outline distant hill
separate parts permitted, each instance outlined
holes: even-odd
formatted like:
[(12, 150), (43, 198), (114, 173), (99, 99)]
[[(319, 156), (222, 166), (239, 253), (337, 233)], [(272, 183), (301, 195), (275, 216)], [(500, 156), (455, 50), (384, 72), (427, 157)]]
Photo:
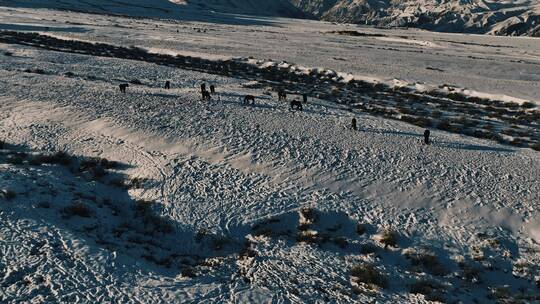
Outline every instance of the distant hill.
[(413, 27), (437, 31), (521, 36), (522, 35), (540, 37), (540, 0), (519, 0), (507, 1), (485, 0), (290, 0), (294, 5), (313, 17), (328, 21), (355, 23), (386, 27)]
[(231, 13), (318, 19), (327, 21), (362, 24), (388, 28), (395, 27), (411, 27), (437, 31), (449, 32), (540, 37), (540, 0), (368, 0), (170, 0), (97, 0), (93, 1), (73, 0), (48, 0), (44, 1), (24, 0), (0, 0), (0, 5), (67, 9), (90, 12), (124, 14), (140, 16), (169, 18), (181, 16), (178, 12), (185, 11), (214, 11)]

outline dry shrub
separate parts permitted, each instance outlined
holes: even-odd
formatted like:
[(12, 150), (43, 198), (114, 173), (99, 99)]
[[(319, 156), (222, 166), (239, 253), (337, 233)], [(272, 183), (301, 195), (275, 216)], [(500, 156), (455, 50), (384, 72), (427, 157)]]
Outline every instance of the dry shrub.
[(343, 249), (347, 247), (349, 243), (347, 239), (344, 237), (337, 237), (332, 240), (332, 241), (335, 245)]
[(312, 244), (321, 242), (320, 241), (320, 240), (318, 232), (313, 230), (308, 230), (304, 231), (300, 231), (297, 236), (297, 241), (299, 242), (310, 243)]
[(520, 106), (526, 109), (531, 109), (536, 107), (536, 104), (532, 102), (525, 102)]
[(310, 225), (312, 224), (316, 221), (317, 215), (315, 209), (314, 209), (310, 207), (303, 207), (299, 209), (300, 220), (300, 224), (306, 224)]
[(148, 179), (139, 177), (134, 177), (136, 178), (132, 178), (130, 182), (130, 187), (134, 189), (140, 189), (144, 188), (144, 186), (148, 181)]
[(157, 232), (165, 234), (171, 233), (173, 231), (173, 227), (171, 223), (166, 219), (162, 217), (155, 214), (151, 206), (154, 202), (140, 200), (136, 202), (135, 208), (135, 212), (136, 216), (140, 218), (144, 224), (145, 232), (149, 234), (153, 234)]
[(366, 243), (361, 246), (360, 251), (361, 254), (371, 254), (377, 252), (378, 249), (379, 251), (379, 247), (374, 244), (370, 242), (371, 243)]
[(388, 280), (386, 276), (382, 274), (379, 270), (372, 265), (364, 263), (365, 264), (361, 264), (354, 266), (351, 270), (351, 276), (357, 281), (365, 284), (377, 286), (381, 288), (385, 288), (388, 287)]
[(384, 230), (380, 238), (380, 242), (386, 246), (397, 247), (399, 238), (399, 235), (397, 231), (391, 229), (388, 229)]
[(76, 202), (71, 205), (64, 208), (63, 207), (62, 213), (67, 217), (77, 216), (81, 217), (88, 218), (91, 216), (92, 212), (90, 208), (85, 204), (81, 202)]
[(356, 227), (356, 231), (358, 235), (364, 235), (362, 234), (366, 233), (366, 225), (361, 223), (358, 223)]
[(428, 301), (432, 301), (445, 302), (444, 293), (444, 287), (436, 281), (428, 280), (420, 280), (410, 285), (410, 292), (414, 294), (423, 294)]
[(441, 276), (447, 274), (447, 271), (443, 265), (439, 261), (435, 253), (425, 250), (420, 250), (418, 251), (413, 249), (409, 249), (404, 251), (405, 257), (409, 259), (412, 265), (416, 267), (422, 267), (426, 271), (434, 275)]
[(13, 199), (17, 196), (16, 192), (13, 191), (8, 189), (3, 189), (1, 190), (0, 191), (0, 198), (4, 199), (5, 200), (9, 201)]
[(27, 158), (28, 155), (26, 153), (22, 152), (16, 152), (18, 153), (9, 154), (6, 159), (6, 161), (8, 164), (17, 165), (22, 165)]
[(32, 165), (53, 164), (57, 164), (66, 166), (70, 164), (71, 163), (71, 159), (67, 153), (62, 151), (60, 151), (53, 154), (48, 155), (46, 154), (37, 155), (33, 156), (30, 162)]

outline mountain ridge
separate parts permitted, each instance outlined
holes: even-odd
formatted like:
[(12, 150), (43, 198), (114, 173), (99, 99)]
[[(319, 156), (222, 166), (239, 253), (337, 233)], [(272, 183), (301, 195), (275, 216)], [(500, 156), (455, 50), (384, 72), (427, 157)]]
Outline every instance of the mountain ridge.
[(29, 0), (6, 1), (0, 0), (0, 5), (10, 7), (26, 7), (64, 9), (100, 13), (117, 13), (138, 16), (165, 18), (178, 17), (178, 13), (184, 12), (181, 16), (185, 17), (198, 11), (202, 11), (265, 16), (315, 19), (332, 22), (360, 24), (384, 28), (418, 28), (432, 31), (461, 33), (540, 37), (540, 0), (497, 1), (493, 0), (277, 0), (273, 1), (259, 0), (137, 0), (126, 2), (117, 0), (107, 1), (99, 0), (91, 2), (78, 0), (51, 0), (38, 2)]
[(435, 31), (503, 35), (540, 37), (540, 2), (533, 0), (511, 1), (461, 0), (307, 0), (290, 0), (294, 5), (313, 17), (327, 21), (363, 24), (381, 27), (412, 27)]

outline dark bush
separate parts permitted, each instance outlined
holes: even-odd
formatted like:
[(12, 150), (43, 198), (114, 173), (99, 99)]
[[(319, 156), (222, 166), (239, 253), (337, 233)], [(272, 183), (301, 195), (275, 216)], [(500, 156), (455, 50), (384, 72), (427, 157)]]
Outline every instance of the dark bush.
[(412, 265), (417, 267), (421, 267), (429, 273), (434, 275), (441, 276), (447, 274), (447, 270), (445, 268), (439, 261), (436, 255), (430, 251), (422, 250), (418, 251), (412, 250), (405, 253), (404, 255), (410, 260)]
[(414, 294), (422, 294), (425, 296), (426, 300), (431, 301), (446, 302), (444, 296), (444, 290), (443, 286), (438, 283), (439, 282), (425, 280), (421, 280), (410, 285), (410, 292)]
[(305, 230), (307, 231), (300, 231), (297, 236), (297, 241), (299, 242), (315, 244), (315, 243), (319, 243), (322, 241), (321, 240), (317, 232), (315, 231), (309, 230)]
[(173, 227), (171, 223), (166, 219), (155, 214), (151, 204), (155, 203), (141, 200), (136, 202), (135, 206), (135, 210), (136, 216), (140, 218), (145, 226), (145, 232), (149, 234), (153, 234), (157, 232), (161, 233), (166, 234), (173, 232)]
[(85, 204), (80, 202), (76, 202), (71, 205), (64, 208), (63, 210), (63, 214), (68, 217), (76, 216), (88, 218), (90, 217), (92, 213), (90, 208)]
[(536, 104), (532, 102), (525, 102), (520, 106), (526, 109), (531, 109), (536, 107)]
[(452, 92), (447, 95), (448, 98), (457, 101), (466, 101), (468, 97), (460, 93), (454, 92)]
[(44, 75), (48, 74), (45, 70), (37, 68), (38, 69), (34, 69), (28, 68), (24, 70), (24, 72), (29, 73), (39, 74)]
[(366, 225), (361, 223), (358, 223), (356, 227), (356, 230), (357, 234), (362, 235), (366, 232)]
[(355, 277), (358, 281), (367, 284), (375, 285), (381, 288), (386, 288), (388, 285), (388, 281), (385, 275), (381, 274), (375, 267), (369, 264), (360, 264), (355, 266), (351, 270), (351, 276)]
[(16, 152), (18, 153), (10, 154), (8, 155), (6, 161), (8, 163), (14, 165), (22, 165), (27, 158), (28, 155), (26, 153), (22, 152)]
[(388, 246), (397, 247), (399, 238), (399, 233), (398, 235), (397, 231), (390, 229), (386, 229), (382, 234), (380, 238), (380, 242), (386, 246)]
[(334, 244), (343, 249), (347, 247), (349, 243), (347, 239), (344, 237), (337, 237), (332, 240), (332, 241)]
[(16, 192), (13, 191), (8, 189), (3, 189), (1, 190), (0, 191), (0, 198), (4, 199), (5, 200), (9, 201), (13, 199), (17, 196)]
[(30, 161), (31, 165), (52, 164), (58, 164), (68, 166), (71, 162), (71, 157), (66, 153), (61, 151), (50, 155), (37, 155), (32, 157)]

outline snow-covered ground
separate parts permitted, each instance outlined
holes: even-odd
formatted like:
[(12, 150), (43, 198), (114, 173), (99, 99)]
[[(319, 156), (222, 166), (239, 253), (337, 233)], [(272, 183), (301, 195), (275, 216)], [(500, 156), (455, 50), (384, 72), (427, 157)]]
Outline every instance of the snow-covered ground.
[[(133, 45), (168, 52), (183, 52), (234, 57), (253, 57), (260, 59), (284, 60), (308, 67), (322, 67), (389, 82), (400, 81), (431, 86), (446, 84), (494, 95), (503, 95), (540, 102), (540, 40), (534, 38), (502, 37), (437, 33), (415, 30), (381, 30), (353, 25), (341, 25), (315, 21), (213, 14), (207, 12), (185, 13), (176, 19), (158, 20), (124, 18), (104, 15), (93, 15), (39, 9), (5, 8), (0, 11), (1, 20), (0, 29), (31, 30), (44, 32), (68, 38), (96, 41), (127, 46)], [(385, 35), (386, 37), (336, 35), (334, 31), (351, 30), (363, 33)], [(36, 26), (30, 28), (24, 24)]]
[[(540, 157), (538, 152), (444, 132), (433, 132), (433, 145), (421, 145), (422, 129), (406, 123), (366, 115), (325, 100), (311, 99), (303, 111), (291, 111), (288, 105), (247, 80), (173, 68), (137, 61), (48, 51), (27, 46), (0, 44), (0, 141), (4, 141), (0, 161), (0, 302), (279, 302), (426, 302), (428, 298), (455, 302), (538, 301), (540, 268)], [(267, 25), (234, 25), (141, 19), (24, 9), (2, 9), (2, 28), (25, 31), (36, 30), (61, 37), (143, 47), (156, 51), (186, 53), (217, 59), (230, 56), (291, 61), (309, 67), (319, 66), (383, 80), (421, 81), (435, 86), (448, 83), (478, 91), (538, 101), (538, 40), (437, 34), (414, 31), (362, 31), (385, 34), (389, 37), (354, 37), (322, 34), (345, 27), (316, 22), (266, 18)], [(360, 282), (368, 277), (352, 270), (355, 265), (373, 265), (389, 281), (380, 288)], [(53, 151), (66, 151), (72, 160), (50, 164), (34, 160)], [(209, 103), (200, 101), (199, 86), (202, 81), (216, 85), (218, 92)], [(117, 162), (104, 171), (81, 165), (94, 156)], [(385, 246), (384, 230), (396, 231), (397, 245)], [(118, 92), (118, 84), (136, 79), (141, 84), (130, 84), (126, 95)], [(246, 106), (240, 102), (247, 93), (257, 97), (256, 106)], [(348, 129), (352, 117), (358, 118), (359, 131)], [(165, 80), (171, 80), (172, 90), (161, 89)], [(85, 205), (79, 216), (71, 207)], [(425, 66), (446, 70), (441, 73)]]

